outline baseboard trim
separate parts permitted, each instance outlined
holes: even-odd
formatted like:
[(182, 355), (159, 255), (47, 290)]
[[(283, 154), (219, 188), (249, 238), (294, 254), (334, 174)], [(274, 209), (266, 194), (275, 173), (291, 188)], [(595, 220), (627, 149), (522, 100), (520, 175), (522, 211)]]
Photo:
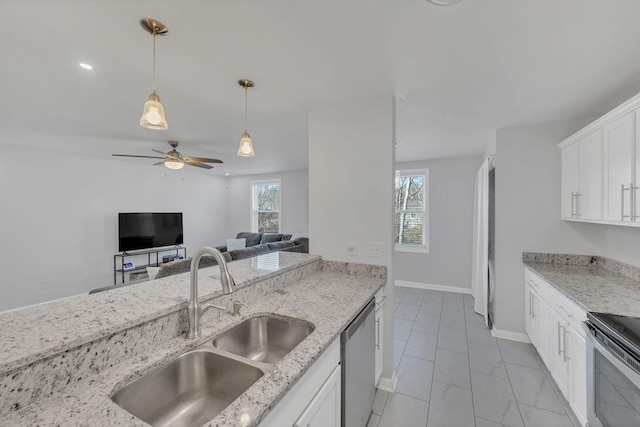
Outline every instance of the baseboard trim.
[(391, 378), (381, 377), (377, 386), (378, 389), (392, 393), (394, 393), (396, 388), (398, 379), (396, 373), (395, 369), (392, 374)]
[(508, 340), (526, 343), (531, 343), (527, 334), (520, 333), (509, 331), (498, 329), (494, 327), (491, 331), (492, 336), (495, 338), (507, 339)]
[(471, 294), (471, 288), (466, 288), (451, 286), (432, 284), (423, 283), (406, 281), (395, 280), (393, 285), (400, 287), (406, 287), (430, 290), (459, 293), (466, 294)]

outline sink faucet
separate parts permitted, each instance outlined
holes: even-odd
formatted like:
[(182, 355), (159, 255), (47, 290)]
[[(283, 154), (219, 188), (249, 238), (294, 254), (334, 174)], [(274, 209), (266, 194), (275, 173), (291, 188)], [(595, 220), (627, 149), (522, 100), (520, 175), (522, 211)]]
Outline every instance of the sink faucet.
[(226, 307), (210, 304), (201, 307), (198, 300), (198, 269), (199, 263), (202, 257), (207, 254), (212, 255), (216, 260), (220, 267), (222, 288), (225, 295), (233, 293), (235, 289), (235, 283), (229, 272), (225, 258), (217, 249), (210, 247), (204, 247), (198, 251), (192, 259), (190, 267), (190, 296), (187, 309), (188, 319), (188, 331), (186, 336), (187, 340), (200, 337), (200, 316), (207, 310), (211, 308), (226, 310)]

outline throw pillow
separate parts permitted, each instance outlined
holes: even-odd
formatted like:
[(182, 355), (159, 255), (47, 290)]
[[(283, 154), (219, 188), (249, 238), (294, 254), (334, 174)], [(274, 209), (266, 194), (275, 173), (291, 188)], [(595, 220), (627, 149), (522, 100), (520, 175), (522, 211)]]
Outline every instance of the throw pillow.
[(159, 271), (160, 267), (147, 267), (146, 269), (149, 280), (154, 280)]
[(260, 244), (262, 244), (280, 241), (282, 240), (282, 234), (278, 233), (264, 233), (260, 242)]
[(239, 239), (227, 239), (227, 251), (231, 251), (233, 250), (246, 248), (246, 238), (241, 238)]

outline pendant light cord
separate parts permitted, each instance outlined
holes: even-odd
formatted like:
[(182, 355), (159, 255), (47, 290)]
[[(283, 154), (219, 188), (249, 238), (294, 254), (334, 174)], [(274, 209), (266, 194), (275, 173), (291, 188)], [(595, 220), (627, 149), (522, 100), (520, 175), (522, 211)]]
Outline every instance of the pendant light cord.
[(153, 34), (152, 32), (153, 38), (153, 91), (155, 94), (156, 84), (156, 39), (157, 29), (154, 23), (153, 28)]
[(248, 125), (248, 116), (247, 112), (248, 108), (247, 107), (248, 103), (247, 98), (248, 100), (248, 87), (246, 83), (245, 84), (245, 133), (247, 133)]

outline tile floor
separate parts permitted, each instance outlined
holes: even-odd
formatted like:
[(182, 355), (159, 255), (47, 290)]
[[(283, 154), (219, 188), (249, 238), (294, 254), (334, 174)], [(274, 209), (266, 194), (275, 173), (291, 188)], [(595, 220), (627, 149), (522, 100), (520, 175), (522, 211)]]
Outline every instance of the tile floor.
[(462, 427), (470, 426), (481, 427), (575, 427), (579, 425), (573, 414), (565, 409), (567, 405), (547, 371), (542, 369), (543, 364), (532, 345), (494, 338), (484, 324), (484, 319), (473, 311), (473, 299), (470, 295), (410, 288), (396, 287), (395, 336), (395, 363), (399, 383), (394, 394), (378, 390), (368, 427), (439, 427), (443, 426)]

